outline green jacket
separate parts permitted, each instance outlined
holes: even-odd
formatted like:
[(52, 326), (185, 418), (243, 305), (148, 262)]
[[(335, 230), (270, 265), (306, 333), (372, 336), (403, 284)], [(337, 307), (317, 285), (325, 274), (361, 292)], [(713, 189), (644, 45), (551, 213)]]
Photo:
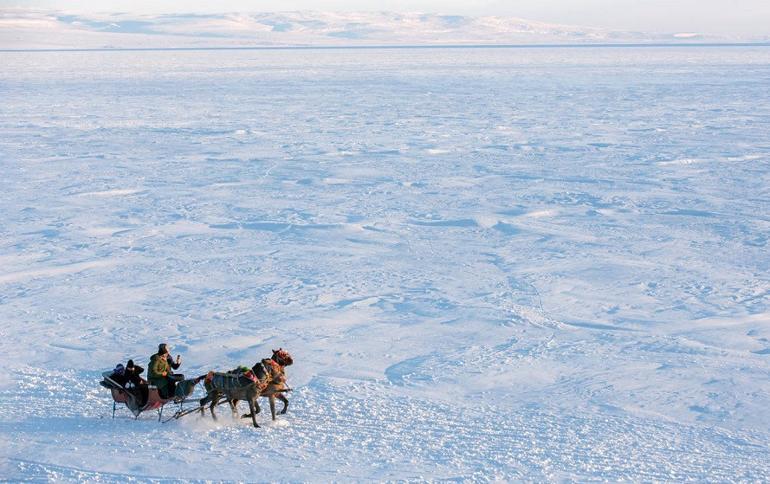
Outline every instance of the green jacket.
[(168, 383), (167, 376), (170, 372), (170, 368), (165, 355), (155, 354), (151, 356), (148, 372), (148, 380), (149, 384), (154, 385), (160, 390), (165, 389)]

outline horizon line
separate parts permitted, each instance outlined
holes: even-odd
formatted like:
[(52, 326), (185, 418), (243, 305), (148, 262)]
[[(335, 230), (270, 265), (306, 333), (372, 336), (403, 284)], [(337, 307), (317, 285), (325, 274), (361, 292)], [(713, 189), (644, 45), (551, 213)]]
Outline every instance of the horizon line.
[(159, 47), (122, 47), (66, 48), (0, 48), (0, 53), (70, 52), (114, 52), (137, 51), (141, 52), (164, 51), (211, 51), (244, 50), (347, 50), (408, 49), (481, 49), (485, 48), (508, 49), (559, 48), (656, 48), (679, 47), (770, 47), (770, 40), (760, 42), (686, 42), (622, 43), (553, 43), (531, 44), (393, 44), (371, 45), (296, 45), (274, 46), (223, 46)]

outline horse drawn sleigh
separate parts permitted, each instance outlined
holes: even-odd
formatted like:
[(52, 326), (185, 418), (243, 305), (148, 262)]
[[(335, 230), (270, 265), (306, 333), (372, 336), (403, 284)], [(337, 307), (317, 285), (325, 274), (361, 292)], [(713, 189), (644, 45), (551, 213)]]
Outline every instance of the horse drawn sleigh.
[[(276, 419), (276, 399), (283, 401), (282, 415), (287, 412), (289, 403), (284, 394), (292, 390), (286, 384), (285, 367), (293, 364), (293, 359), (286, 350), (273, 350), (273, 357), (263, 359), (250, 368), (242, 367), (226, 372), (209, 372), (193, 379), (181, 379), (176, 383), (173, 395), (163, 395), (156, 386), (134, 382), (125, 382), (115, 376), (114, 371), (104, 372), (100, 385), (110, 390), (113, 402), (112, 415), (114, 419), (118, 404), (125, 404), (137, 420), (142, 413), (155, 410), (158, 414), (158, 421), (166, 422), (197, 412), (203, 415), (207, 405), (213, 418), (216, 419), (215, 406), (228, 403), (234, 416), (237, 415), (237, 405), (240, 400), (245, 400), (249, 406), (250, 413), (242, 415), (251, 418), (254, 427), (259, 427), (256, 421), (256, 415), (261, 411), (258, 401), (259, 396), (269, 398), (272, 420)], [(195, 388), (202, 380), (207, 395), (197, 401), (191, 397)], [(164, 406), (171, 403), (180, 405), (174, 414), (165, 420), (162, 419)], [(184, 406), (191, 402), (197, 402), (192, 408)]]
[(193, 393), (195, 385), (200, 381), (198, 379), (188, 380), (179, 380), (174, 396), (163, 397), (156, 386), (147, 384), (134, 384), (130, 382), (123, 383), (116, 379), (114, 371), (102, 372), (103, 379), (99, 384), (110, 390), (113, 401), (112, 417), (115, 418), (118, 403), (124, 403), (136, 419), (142, 413), (154, 410), (158, 412), (158, 420), (161, 421), (164, 405), (171, 403), (179, 404), (181, 410), (188, 401), (188, 397)]

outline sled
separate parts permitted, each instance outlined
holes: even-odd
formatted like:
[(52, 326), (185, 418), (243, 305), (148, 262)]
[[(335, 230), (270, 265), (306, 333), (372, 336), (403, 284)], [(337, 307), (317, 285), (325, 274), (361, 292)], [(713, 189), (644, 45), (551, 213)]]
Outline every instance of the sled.
[(100, 385), (110, 390), (113, 401), (112, 419), (114, 419), (118, 403), (123, 403), (132, 413), (136, 420), (142, 413), (153, 410), (156, 410), (158, 414), (158, 422), (162, 420), (163, 409), (166, 404), (171, 403), (179, 404), (179, 409), (177, 413), (182, 411), (188, 395), (182, 396), (176, 396), (172, 398), (162, 398), (157, 387), (153, 385), (147, 385), (147, 401), (141, 406), (136, 393), (141, 390), (137, 387), (131, 386), (129, 387), (121, 385), (110, 377), (113, 371), (107, 371), (102, 373), (103, 379), (100, 383)]

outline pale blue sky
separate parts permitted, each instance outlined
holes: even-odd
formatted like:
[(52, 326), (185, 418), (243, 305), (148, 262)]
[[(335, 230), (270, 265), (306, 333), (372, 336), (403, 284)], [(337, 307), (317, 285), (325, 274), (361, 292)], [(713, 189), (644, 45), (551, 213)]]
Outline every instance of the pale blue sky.
[(378, 1), (374, 0), (335, 0), (329, 1), (293, 0), (267, 0), (263, 1), (225, 0), (77, 0), (66, 1), (45, 0), (0, 0), (0, 7), (22, 7), (51, 8), (85, 13), (95, 12), (176, 13), (203, 12), (315, 10), (368, 11), (419, 11), (466, 15), (492, 15), (513, 16), (549, 22), (573, 24), (617, 29), (670, 32), (694, 32), (747, 35), (770, 35), (770, 0), (507, 0), (483, 0), (477, 1), (445, 0)]

